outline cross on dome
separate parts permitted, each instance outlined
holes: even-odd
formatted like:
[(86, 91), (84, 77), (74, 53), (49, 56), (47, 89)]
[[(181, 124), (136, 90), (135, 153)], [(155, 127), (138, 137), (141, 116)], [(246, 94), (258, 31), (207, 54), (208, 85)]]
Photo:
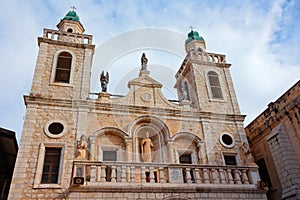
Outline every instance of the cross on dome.
[(70, 7), (72, 11), (75, 11), (77, 9), (74, 5)]

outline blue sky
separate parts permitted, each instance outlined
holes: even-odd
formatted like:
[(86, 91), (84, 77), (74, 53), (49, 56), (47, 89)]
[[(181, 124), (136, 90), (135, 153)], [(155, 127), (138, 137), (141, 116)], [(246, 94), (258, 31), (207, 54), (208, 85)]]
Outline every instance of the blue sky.
[[(151, 46), (144, 46), (118, 56), (106, 66), (102, 66), (96, 61), (101, 59), (103, 55), (99, 53), (104, 44), (109, 44), (121, 35), (132, 31), (139, 32), (150, 27), (159, 30), (168, 30), (174, 33), (156, 38), (162, 45), (165, 41), (164, 37), (179, 35), (185, 36), (188, 32), (190, 24), (206, 39), (207, 52), (212, 52), (226, 54), (227, 61), (232, 64), (231, 72), (239, 103), (242, 113), (247, 115), (246, 125), (265, 109), (268, 103), (275, 100), (284, 92), (299, 80), (300, 68), (298, 61), (300, 54), (300, 39), (298, 35), (300, 28), (300, 4), (295, 0), (254, 1), (250, 0), (240, 1), (235, 0), (207, 1), (192, 0), (188, 1), (127, 1), (95, 0), (75, 1), (45, 0), (47, 1), (34, 0), (28, 1), (12, 0), (0, 2), (0, 28), (0, 58), (1, 74), (0, 91), (1, 95), (0, 102), (0, 126), (15, 131), (20, 138), (25, 112), (25, 107), (22, 96), (30, 93), (30, 89), (38, 51), (37, 37), (42, 36), (43, 28), (56, 29), (56, 25), (70, 9), (72, 5), (76, 5), (78, 14), (87, 34), (92, 34), (96, 45), (95, 60), (93, 67), (91, 91), (98, 91), (98, 72), (103, 69), (108, 69), (115, 84), (109, 85), (109, 90), (113, 93), (127, 93), (121, 86), (126, 85), (130, 78), (136, 76), (140, 53), (146, 50), (154, 78), (166, 85), (166, 96), (172, 98), (172, 85), (176, 79), (172, 77), (159, 77), (160, 70), (175, 72), (181, 63), (181, 59), (184, 55), (175, 55), (170, 51), (163, 51)], [(116, 48), (126, 47), (126, 42), (121, 42)], [(122, 67), (123, 73), (121, 79), (117, 74)], [(184, 52), (184, 41), (175, 41), (182, 44), (182, 52)]]

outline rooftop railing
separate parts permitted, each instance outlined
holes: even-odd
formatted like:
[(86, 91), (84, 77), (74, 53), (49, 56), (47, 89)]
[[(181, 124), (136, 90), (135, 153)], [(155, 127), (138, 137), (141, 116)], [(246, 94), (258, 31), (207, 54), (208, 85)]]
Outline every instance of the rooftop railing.
[(92, 37), (91, 35), (83, 34), (71, 33), (67, 32), (63, 32), (58, 30), (44, 29), (44, 32), (43, 37), (46, 38), (53, 40), (60, 41), (70, 42), (82, 44), (92, 44)]

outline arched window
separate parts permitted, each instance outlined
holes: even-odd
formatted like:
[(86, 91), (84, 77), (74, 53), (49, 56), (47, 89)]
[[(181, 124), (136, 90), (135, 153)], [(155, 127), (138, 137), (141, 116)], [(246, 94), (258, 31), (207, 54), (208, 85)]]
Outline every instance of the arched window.
[(71, 68), (72, 60), (72, 56), (70, 53), (66, 52), (62, 52), (58, 55), (57, 62), (55, 76), (54, 82), (69, 83), (70, 81)]
[(212, 97), (213, 98), (223, 99), (223, 96), (220, 83), (219, 78), (217, 73), (213, 71), (209, 71), (208, 74), (208, 78), (211, 91)]

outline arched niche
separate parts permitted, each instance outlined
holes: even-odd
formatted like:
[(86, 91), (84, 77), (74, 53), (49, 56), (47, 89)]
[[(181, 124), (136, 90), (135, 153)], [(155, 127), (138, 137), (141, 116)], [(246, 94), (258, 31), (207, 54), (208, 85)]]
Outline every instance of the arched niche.
[(148, 116), (143, 116), (139, 117), (132, 122), (129, 129), (129, 132), (132, 137), (133, 145), (133, 161), (138, 162), (144, 162), (144, 159), (142, 157), (142, 147), (141, 142), (142, 144), (143, 139), (147, 138), (147, 132), (150, 138), (153, 145), (151, 156), (152, 156), (151, 163), (164, 163), (169, 162), (170, 155), (168, 146), (169, 136), (169, 130), (165, 123), (156, 117), (147, 115)]
[(205, 154), (205, 150), (203, 144), (203, 143), (199, 137), (191, 133), (187, 132), (180, 132), (175, 134), (172, 138), (173, 143), (172, 144), (172, 148), (174, 151), (174, 159), (173, 157), (175, 163), (194, 164), (203, 164), (204, 162)]
[(91, 152), (93, 160), (102, 161), (126, 161), (127, 159), (127, 150), (126, 139), (128, 136), (126, 133), (119, 129), (112, 127), (106, 127), (97, 131), (92, 135), (89, 138)]

